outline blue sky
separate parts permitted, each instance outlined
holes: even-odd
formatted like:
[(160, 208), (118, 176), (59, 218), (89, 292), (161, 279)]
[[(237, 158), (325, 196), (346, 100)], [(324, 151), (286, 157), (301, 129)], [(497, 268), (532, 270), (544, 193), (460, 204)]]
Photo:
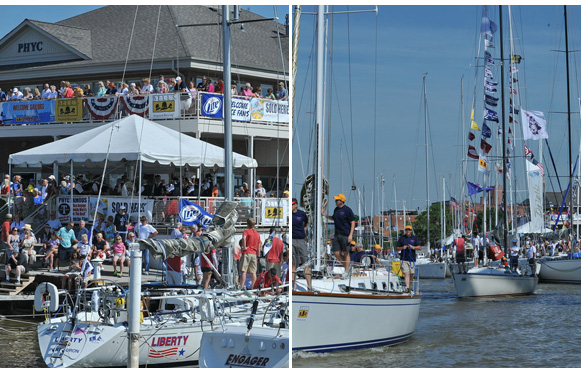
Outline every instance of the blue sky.
[[(331, 110), (332, 116), (330, 194), (345, 193), (350, 207), (357, 208), (356, 194), (349, 190), (353, 180), (359, 189), (365, 188), (366, 213), (370, 214), (371, 194), (379, 175), (385, 175), (385, 209), (394, 207), (394, 174), (396, 179), (398, 206), (400, 210), (404, 199), (408, 208), (426, 208), (426, 194), (424, 122), (422, 91), (422, 76), (427, 73), (428, 112), (430, 131), (430, 184), (430, 201), (442, 200), (442, 174), (446, 177), (452, 195), (460, 199), (460, 163), (468, 147), (462, 148), (462, 125), (468, 132), (471, 107), (475, 84), (475, 62), (482, 9), (478, 6), (453, 6), (380, 6), (378, 15), (367, 13), (334, 16), (331, 27), (334, 77)], [(563, 6), (512, 6), (512, 15), (516, 53), (525, 57), (519, 67), (519, 94), (523, 109), (543, 111), (548, 123), (549, 141), (559, 174), (565, 176), (568, 172), (567, 116), (553, 112), (566, 112), (565, 70), (565, 55), (551, 50), (564, 50)], [(313, 51), (315, 15), (302, 15), (301, 24), (293, 139), (293, 190), (298, 193), (307, 170), (312, 124), (314, 75)], [(573, 136), (573, 162), (579, 147), (578, 61), (573, 53), (570, 57), (571, 96)], [(579, 50), (577, 20), (581, 14), (581, 7), (568, 5), (569, 27), (569, 50)], [(512, 171), (517, 180), (519, 202), (526, 198), (524, 165), (522, 157), (515, 161)], [(481, 125), (483, 72), (481, 67), (476, 78), (477, 98), (476, 119)], [(475, 162), (469, 161), (467, 180), (483, 184), (483, 174), (477, 172)], [(508, 8), (503, 8), (505, 39), (505, 59), (508, 55)], [(460, 84), (463, 75), (465, 117), (461, 119)], [(489, 17), (499, 25), (498, 6), (489, 7)], [(500, 58), (500, 36), (497, 30), (493, 57)], [(513, 154), (523, 156), (523, 142), (517, 138)], [(538, 157), (538, 140), (525, 142)], [(502, 149), (494, 144), (490, 154), (500, 155)], [(350, 39), (351, 86), (349, 86), (349, 51), (348, 35)], [(480, 150), (480, 138), (478, 133), (472, 144)], [(341, 149), (343, 157), (343, 181), (341, 181), (340, 154)], [(500, 68), (495, 69), (495, 81), (500, 82)], [(377, 28), (377, 69), (375, 65), (376, 24)], [(350, 161), (352, 146), (354, 156), (352, 173)], [(303, 6), (303, 12), (314, 11), (313, 7)], [(546, 171), (553, 175), (553, 169), (543, 163)], [(568, 183), (564, 176), (560, 181), (564, 189)], [(349, 9), (370, 9), (369, 5)], [(547, 191), (553, 191), (547, 179)], [(347, 10), (344, 5), (335, 10)], [(497, 127), (491, 127), (495, 136)], [(543, 154), (549, 157), (545, 146)]]
[[(56, 22), (96, 9), (105, 5), (88, 6), (74, 5), (0, 5), (0, 38), (4, 36), (21, 23), (26, 18), (34, 20), (49, 22)], [(242, 5), (243, 9), (248, 10), (268, 18), (274, 17), (274, 11), (273, 6), (259, 5)], [(280, 23), (284, 24), (285, 20), (285, 16), (289, 11), (288, 5), (286, 6), (277, 6), (277, 11)], [(170, 4), (177, 4), (181, 2), (173, 2)]]

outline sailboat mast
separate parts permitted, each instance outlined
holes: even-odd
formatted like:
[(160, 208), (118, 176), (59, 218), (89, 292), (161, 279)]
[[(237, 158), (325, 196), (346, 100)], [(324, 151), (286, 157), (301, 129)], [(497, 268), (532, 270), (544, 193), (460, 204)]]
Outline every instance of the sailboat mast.
[(322, 217), (318, 210), (323, 210), (323, 157), (322, 153), (323, 147), (323, 132), (324, 128), (323, 123), (324, 101), (323, 102), (324, 79), (324, 42), (325, 38), (324, 31), (324, 6), (319, 4), (317, 15), (317, 46), (316, 97), (316, 121), (317, 143), (317, 167), (315, 193), (316, 200), (313, 215), (315, 223), (315, 234), (314, 241), (316, 241), (315, 247), (316, 251), (316, 269), (320, 269), (321, 263), (323, 231), (322, 222)]
[(573, 230), (573, 218), (572, 214), (573, 208), (573, 196), (572, 192), (573, 186), (572, 182), (573, 182), (572, 170), (573, 166), (572, 161), (572, 152), (571, 141), (572, 137), (571, 130), (571, 119), (570, 96), (569, 71), (569, 59), (568, 36), (567, 11), (566, 5), (564, 5), (564, 17), (565, 39), (566, 67), (567, 96), (567, 114), (568, 126), (569, 168), (569, 185), (570, 189), (569, 194), (569, 211), (570, 225), (571, 233)]
[(504, 54), (503, 31), (502, 5), (499, 5), (500, 40), (500, 50), (501, 72), (501, 121), (502, 137), (503, 179), (503, 200), (504, 204), (503, 227), (503, 248), (506, 253), (508, 250), (508, 238), (507, 209), (506, 189), (507, 185), (506, 178), (507, 167), (506, 160), (506, 142), (505, 119), (504, 82)]
[(424, 118), (425, 122), (425, 129), (426, 151), (426, 192), (427, 208), (426, 206), (427, 212), (427, 241), (426, 245), (429, 253), (430, 247), (430, 218), (429, 187), (429, 171), (428, 173), (429, 165), (429, 144), (428, 133), (427, 110), (427, 104), (426, 81), (426, 77), (427, 73), (423, 76), (424, 96), (424, 110), (425, 114)]

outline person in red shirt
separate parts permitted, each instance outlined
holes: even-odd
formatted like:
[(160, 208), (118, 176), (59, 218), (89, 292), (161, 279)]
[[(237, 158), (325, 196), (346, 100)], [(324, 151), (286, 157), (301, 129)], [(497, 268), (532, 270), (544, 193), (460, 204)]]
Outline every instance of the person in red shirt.
[(275, 267), (277, 274), (281, 274), (282, 256), (284, 249), (284, 244), (280, 238), (276, 237), (276, 233), (275, 228), (271, 228), (270, 236), (266, 239), (263, 245), (263, 252), (265, 252), (269, 249), (265, 256), (266, 268), (268, 270)]
[(5, 220), (2, 225), (1, 239), (2, 243), (2, 250), (8, 248), (8, 236), (10, 235), (11, 229), (12, 214), (7, 214), (5, 218)]
[(467, 272), (467, 267), (465, 263), (466, 259), (465, 258), (465, 237), (463, 234), (462, 236), (456, 239), (453, 244), (456, 250), (456, 261), (458, 265), (458, 272), (459, 274), (463, 273), (466, 274)]
[[(283, 284), (278, 276), (276, 269), (272, 268), (270, 270), (262, 272), (255, 281), (253, 285), (253, 289), (261, 289), (259, 296), (279, 294), (281, 293), (281, 288), (273, 289)], [(271, 288), (271, 290), (266, 290), (267, 288)]]
[(251, 274), (252, 286), (256, 281), (256, 273), (257, 269), (258, 255), (261, 249), (261, 243), (260, 236), (254, 228), (256, 224), (252, 218), (247, 218), (247, 227), (248, 229), (243, 232), (241, 249), (242, 251), (240, 285), (243, 289), (246, 281), (247, 272)]

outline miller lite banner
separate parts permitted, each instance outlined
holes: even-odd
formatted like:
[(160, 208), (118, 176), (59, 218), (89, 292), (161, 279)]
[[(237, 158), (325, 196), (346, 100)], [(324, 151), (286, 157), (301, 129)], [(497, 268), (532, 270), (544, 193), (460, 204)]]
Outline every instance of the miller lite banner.
[(179, 205), (179, 218), (183, 225), (190, 226), (195, 224), (199, 224), (203, 228), (207, 228), (213, 219), (213, 216), (206, 212), (203, 208), (196, 204), (186, 199), (181, 198)]
[(149, 103), (149, 119), (160, 119), (175, 118), (179, 117), (180, 113), (180, 101), (178, 100), (179, 96), (175, 94), (152, 94), (147, 96), (151, 97), (150, 98)]
[[(223, 119), (223, 95), (207, 93), (202, 93), (202, 116)], [(242, 122), (251, 122), (251, 101), (244, 98), (235, 98), (232, 98), (231, 108), (232, 120)]]
[(55, 104), (53, 100), (43, 100), (41, 101), (15, 101), (2, 103), (2, 123), (11, 125), (22, 124), (55, 122), (54, 113)]

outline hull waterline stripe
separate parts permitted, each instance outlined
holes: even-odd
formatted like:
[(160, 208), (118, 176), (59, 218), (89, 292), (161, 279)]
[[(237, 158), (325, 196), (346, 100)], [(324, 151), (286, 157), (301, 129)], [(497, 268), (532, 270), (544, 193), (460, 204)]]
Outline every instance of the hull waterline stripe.
[(405, 335), (396, 336), (389, 338), (375, 340), (355, 342), (351, 343), (345, 343), (329, 345), (310, 346), (293, 348), (293, 351), (298, 351), (321, 352), (319, 353), (340, 350), (347, 350), (369, 348), (378, 346), (393, 345), (408, 340), (414, 332), (410, 333)]

